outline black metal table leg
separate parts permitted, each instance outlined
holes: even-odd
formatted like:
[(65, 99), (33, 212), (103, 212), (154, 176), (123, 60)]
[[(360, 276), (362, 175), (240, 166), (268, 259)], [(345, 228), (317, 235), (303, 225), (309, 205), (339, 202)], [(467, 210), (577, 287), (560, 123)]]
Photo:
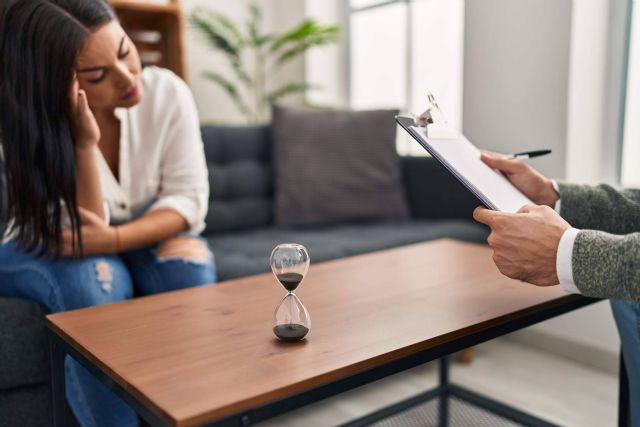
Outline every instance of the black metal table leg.
[(50, 360), (51, 382), (51, 386), (53, 422), (54, 427), (65, 427), (70, 425), (70, 421), (65, 398), (65, 389), (64, 366), (65, 353), (50, 335), (49, 337), (49, 352)]
[(618, 425), (620, 427), (630, 427), (630, 411), (629, 384), (623, 354), (621, 349), (620, 353), (619, 372), (619, 402)]
[(439, 399), (439, 423), (440, 427), (448, 427), (449, 423), (449, 388), (448, 390), (449, 382), (449, 360), (448, 356), (444, 356), (439, 361), (439, 377), (441, 393)]

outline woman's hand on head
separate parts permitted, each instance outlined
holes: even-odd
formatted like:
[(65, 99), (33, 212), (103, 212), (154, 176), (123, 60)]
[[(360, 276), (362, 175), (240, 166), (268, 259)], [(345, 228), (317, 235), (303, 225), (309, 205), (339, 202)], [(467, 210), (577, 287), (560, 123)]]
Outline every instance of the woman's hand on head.
[[(81, 224), (81, 231), (83, 243), (83, 256), (88, 256), (114, 254), (117, 252), (117, 237), (115, 228), (108, 225), (96, 214), (82, 207), (78, 207)], [(68, 257), (73, 255), (73, 235), (71, 229), (66, 229), (62, 231), (63, 241), (63, 256)]]
[(84, 90), (80, 89), (77, 77), (75, 75), (72, 83), (69, 96), (70, 100), (70, 110), (72, 130), (75, 146), (77, 148), (96, 147), (99, 141), (101, 136), (100, 129), (93, 113), (89, 107), (86, 94)]
[(553, 208), (560, 197), (553, 187), (552, 181), (530, 166), (520, 160), (513, 159), (507, 159), (504, 155), (490, 152), (482, 152), (481, 156), (481, 160), (490, 167), (498, 170), (517, 188), (537, 205), (545, 205)]

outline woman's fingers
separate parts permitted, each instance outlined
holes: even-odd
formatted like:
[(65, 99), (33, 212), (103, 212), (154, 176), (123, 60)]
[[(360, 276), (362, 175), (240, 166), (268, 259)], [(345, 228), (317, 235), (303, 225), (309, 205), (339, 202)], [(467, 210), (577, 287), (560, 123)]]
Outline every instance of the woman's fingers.
[(78, 112), (81, 116), (85, 116), (89, 113), (89, 109), (88, 104), (86, 93), (83, 89), (79, 89), (77, 93), (77, 106)]
[(79, 121), (81, 121), (88, 129), (92, 129), (95, 121), (93, 114), (89, 107), (86, 93), (83, 89), (79, 89), (77, 95), (77, 108), (76, 113)]
[(79, 83), (77, 77), (74, 72), (74, 74), (69, 93), (69, 100), (72, 114), (75, 113), (78, 107), (78, 99)]
[(88, 97), (86, 91), (80, 88), (77, 78), (74, 79), (70, 93), (71, 103), (70, 117), (73, 128), (74, 142), (78, 148), (98, 143), (101, 136), (101, 132), (94, 115), (89, 105)]

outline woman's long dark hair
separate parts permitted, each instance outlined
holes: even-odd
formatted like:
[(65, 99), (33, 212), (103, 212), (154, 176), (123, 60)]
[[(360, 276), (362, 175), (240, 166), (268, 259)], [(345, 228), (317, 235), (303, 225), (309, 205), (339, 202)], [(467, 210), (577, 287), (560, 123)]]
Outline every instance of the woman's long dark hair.
[(62, 221), (64, 209), (67, 210), (74, 235), (74, 254), (82, 253), (79, 217), (76, 196), (76, 180), (73, 136), (71, 131), (69, 94), (77, 58), (91, 29), (109, 22), (115, 18), (113, 11), (103, 0), (7, 0), (0, 11), (0, 138), (5, 166), (7, 214), (18, 245), (26, 251), (36, 251), (39, 256), (48, 254), (58, 259), (62, 250)]

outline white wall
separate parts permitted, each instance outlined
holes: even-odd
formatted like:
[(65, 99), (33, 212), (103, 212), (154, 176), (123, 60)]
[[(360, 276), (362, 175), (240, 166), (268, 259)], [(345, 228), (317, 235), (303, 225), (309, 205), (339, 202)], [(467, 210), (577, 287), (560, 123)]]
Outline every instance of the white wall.
[(603, 178), (602, 159), (600, 155), (603, 143), (604, 130), (603, 119), (606, 106), (605, 99), (607, 68), (607, 57), (606, 50), (608, 38), (609, 11), (608, 0), (581, 0), (574, 2), (571, 36), (567, 145), (567, 180), (591, 184), (599, 183)]
[[(188, 75), (187, 80), (194, 94), (201, 121), (205, 123), (238, 124), (246, 123), (235, 107), (233, 103), (222, 90), (202, 77), (202, 73), (207, 70), (215, 70), (233, 76), (222, 54), (213, 52), (201, 35), (187, 24), (186, 41), (186, 50)], [(263, 0), (258, 2), (263, 11), (263, 29), (268, 32), (280, 32), (300, 23), (304, 18), (304, 2), (288, 0)], [(237, 22), (244, 23), (248, 18), (245, 2), (234, 0), (183, 0), (182, 2), (186, 15), (196, 7), (207, 7), (224, 13)], [(275, 87), (285, 82), (304, 80), (305, 75), (304, 58), (299, 58), (287, 65), (275, 78)], [(293, 97), (289, 102), (300, 102), (301, 97)]]
[[(604, 124), (605, 110), (609, 104), (607, 100), (608, 58), (607, 48), (609, 41), (609, 0), (580, 0), (573, 2), (568, 99), (567, 106), (566, 179), (571, 182), (594, 184), (604, 181), (605, 169), (601, 153), (611, 141), (606, 141)], [(619, 348), (619, 339), (608, 303), (603, 302), (533, 327), (532, 329), (592, 346), (606, 351), (617, 352)]]
[(323, 25), (332, 25), (337, 24), (341, 26), (341, 38), (340, 42), (310, 50), (305, 57), (306, 64), (305, 71), (308, 82), (318, 85), (320, 89), (307, 92), (307, 101), (313, 105), (343, 108), (347, 108), (349, 103), (348, 72), (349, 74), (348, 59), (349, 54), (347, 41), (348, 33), (347, 11), (348, 7), (348, 2), (344, 0), (304, 0), (306, 16), (316, 20)]
[(543, 172), (552, 176), (563, 177), (565, 173), (565, 152), (567, 129), (567, 106), (571, 13), (571, 0), (474, 0), (466, 2), (465, 16), (463, 114), (463, 131), (468, 138), (480, 147), (506, 153), (544, 148), (553, 149), (553, 155), (531, 162)]
[[(480, 146), (505, 152), (539, 148), (551, 148), (554, 152), (551, 156), (530, 162), (549, 176), (590, 183), (599, 182), (605, 174), (602, 159), (604, 130), (603, 120), (606, 103), (609, 17), (607, 0), (508, 0), (474, 0), (466, 2), (465, 64), (463, 126), (466, 135)], [(618, 352), (619, 341), (608, 304), (600, 303), (531, 327), (532, 330), (609, 352)]]

